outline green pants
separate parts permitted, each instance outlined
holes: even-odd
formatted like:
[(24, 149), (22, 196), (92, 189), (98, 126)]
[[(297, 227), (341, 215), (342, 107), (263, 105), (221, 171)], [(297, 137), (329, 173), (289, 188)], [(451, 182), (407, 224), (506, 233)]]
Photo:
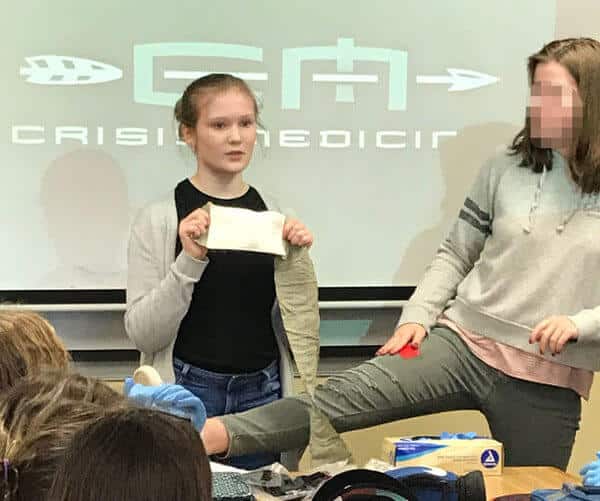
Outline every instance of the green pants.
[[(548, 465), (566, 469), (579, 425), (581, 408), (580, 397), (572, 390), (515, 379), (486, 365), (473, 354), (457, 334), (445, 327), (435, 327), (422, 344), (420, 357), (406, 360), (397, 355), (377, 357), (331, 377), (315, 390), (315, 403), (340, 433), (406, 418), (454, 410), (479, 410), (487, 418), (493, 437), (504, 444), (506, 466)], [(309, 438), (308, 400), (300, 396), (280, 400), (242, 413), (223, 416), (223, 421), (230, 435), (229, 455), (240, 455), (262, 451), (282, 451), (306, 446)]]

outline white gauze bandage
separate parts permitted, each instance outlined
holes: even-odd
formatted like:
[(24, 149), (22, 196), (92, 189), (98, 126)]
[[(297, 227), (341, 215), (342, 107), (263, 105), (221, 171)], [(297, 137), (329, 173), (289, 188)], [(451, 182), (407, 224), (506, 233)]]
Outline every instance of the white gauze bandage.
[(287, 255), (287, 244), (282, 237), (285, 220), (284, 215), (274, 211), (255, 211), (247, 209), (219, 206), (211, 203), (209, 208), (210, 220), (208, 232), (195, 241), (208, 249), (237, 250), (261, 252), (282, 256)]

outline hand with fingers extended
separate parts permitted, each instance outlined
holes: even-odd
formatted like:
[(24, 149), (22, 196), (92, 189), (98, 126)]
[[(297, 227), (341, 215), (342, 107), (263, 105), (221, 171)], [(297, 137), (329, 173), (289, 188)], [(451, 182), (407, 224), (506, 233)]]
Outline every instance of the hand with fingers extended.
[(179, 223), (178, 234), (181, 241), (184, 252), (193, 258), (203, 260), (206, 256), (207, 252), (207, 248), (198, 244), (195, 240), (207, 232), (210, 222), (210, 214), (205, 210), (200, 208), (193, 211)]
[(297, 219), (291, 218), (287, 218), (284, 224), (283, 231), (283, 239), (294, 245), (302, 247), (310, 247), (313, 242), (313, 235), (302, 222)]
[(578, 330), (574, 323), (566, 316), (551, 316), (538, 323), (531, 332), (529, 340), (530, 344), (539, 343), (539, 352), (543, 355), (548, 349), (552, 355), (560, 353), (563, 349), (567, 342), (574, 341), (578, 339)]
[(396, 354), (406, 345), (410, 343), (413, 348), (417, 349), (427, 334), (426, 329), (421, 324), (413, 323), (406, 323), (397, 327), (394, 333), (390, 338), (376, 353), (376, 355)]
[(180, 385), (163, 383), (158, 386), (146, 386), (141, 384), (135, 383), (132, 378), (126, 378), (123, 389), (124, 395), (127, 399), (139, 406), (161, 410), (165, 412), (185, 419), (189, 419), (196, 430), (201, 431), (207, 419), (207, 415), (205, 407), (202, 400)]
[(583, 484), (587, 486), (596, 486), (600, 487), (600, 452), (597, 452), (597, 459), (594, 461), (587, 464), (580, 470), (580, 474), (583, 478)]

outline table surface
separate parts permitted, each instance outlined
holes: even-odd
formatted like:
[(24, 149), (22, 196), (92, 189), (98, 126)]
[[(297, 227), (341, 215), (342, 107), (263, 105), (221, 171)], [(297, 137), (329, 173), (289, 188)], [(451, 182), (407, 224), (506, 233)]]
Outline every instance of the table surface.
[(505, 467), (502, 475), (485, 477), (486, 493), (488, 501), (498, 496), (510, 494), (527, 493), (540, 488), (560, 488), (563, 483), (574, 483), (578, 484), (582, 481), (580, 478), (564, 472), (554, 467)]

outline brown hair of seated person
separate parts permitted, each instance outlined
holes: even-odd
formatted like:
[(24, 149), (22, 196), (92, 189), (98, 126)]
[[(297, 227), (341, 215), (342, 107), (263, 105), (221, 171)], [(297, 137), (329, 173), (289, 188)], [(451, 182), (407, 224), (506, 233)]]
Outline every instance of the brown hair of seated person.
[(58, 470), (47, 501), (164, 501), (212, 501), (212, 490), (210, 465), (200, 437), (189, 422), (154, 410), (139, 408), (129, 408), (110, 413), (79, 432), (73, 439)]

